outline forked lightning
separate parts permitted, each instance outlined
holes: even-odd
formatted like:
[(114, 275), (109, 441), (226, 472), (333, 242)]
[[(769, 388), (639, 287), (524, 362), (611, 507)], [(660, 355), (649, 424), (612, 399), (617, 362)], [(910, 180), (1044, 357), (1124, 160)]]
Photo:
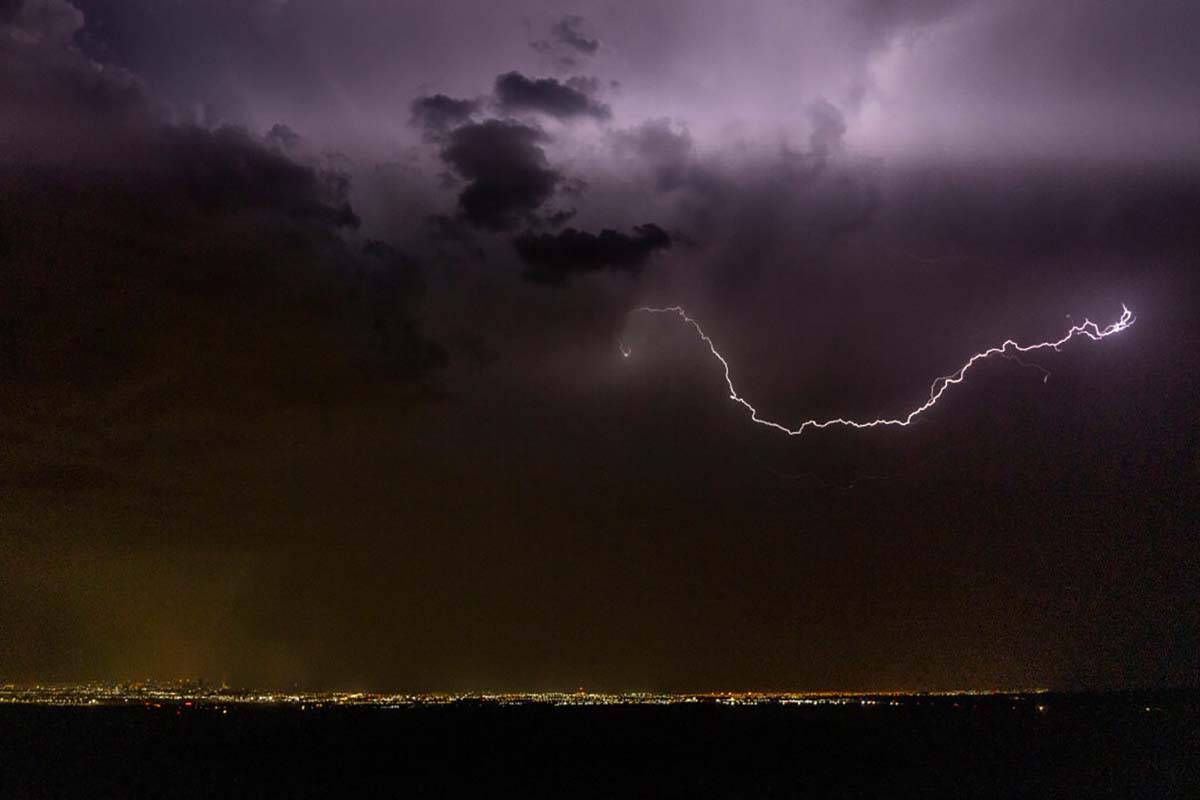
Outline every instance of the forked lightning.
[[(1060, 339), (1023, 346), (1010, 338), (1000, 345), (974, 354), (956, 372), (937, 378), (931, 385), (929, 398), (902, 417), (860, 421), (838, 418), (825, 420), (809, 419), (792, 428), (777, 422), (761, 418), (756, 408), (738, 393), (731, 378), (729, 364), (696, 320), (689, 316), (681, 306), (636, 308), (629, 313), (675, 314), (693, 328), (722, 366), (730, 398), (747, 409), (753, 422), (778, 430), (790, 436), (801, 435), (806, 429), (839, 426), (858, 428), (870, 428), (884, 426), (908, 426), (920, 415), (935, 405), (951, 385), (961, 383), (969, 369), (978, 362), (993, 356), (1014, 357), (1018, 354), (1047, 349), (1057, 350), (1078, 335), (1096, 341), (1126, 330), (1136, 319), (1128, 307), (1122, 304), (1122, 314), (1116, 321), (1103, 328), (1087, 319), (1073, 326)], [(619, 345), (622, 356), (628, 360), (632, 352), (623, 342)]]

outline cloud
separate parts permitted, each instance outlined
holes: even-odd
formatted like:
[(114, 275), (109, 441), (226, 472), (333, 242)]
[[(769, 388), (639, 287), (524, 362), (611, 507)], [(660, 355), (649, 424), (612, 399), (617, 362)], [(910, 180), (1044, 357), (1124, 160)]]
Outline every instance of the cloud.
[(551, 29), (552, 36), (558, 41), (579, 52), (588, 55), (594, 55), (599, 48), (600, 43), (597, 39), (585, 37), (580, 30), (584, 21), (582, 17), (577, 15), (568, 15), (555, 24)]
[(847, 128), (842, 111), (822, 97), (809, 106), (808, 114), (812, 129), (809, 139), (811, 152), (818, 157), (823, 157), (841, 149)]
[(512, 230), (541, 206), (554, 192), (562, 176), (548, 165), (545, 154), (539, 144), (548, 140), (546, 134), (536, 128), (510, 121), (487, 120), (460, 126), (449, 133), (441, 154), (442, 159), (468, 182), (459, 197), (459, 209), (463, 217), (473, 226), (494, 231)]
[(546, 216), (546, 223), (552, 227), (559, 227), (563, 225), (571, 219), (577, 214), (577, 209), (572, 208), (570, 209), (560, 209), (553, 211)]
[(828, 265), (833, 247), (869, 227), (879, 207), (879, 167), (869, 162), (845, 162), (807, 150), (796, 152), (784, 147), (773, 153), (753, 154), (740, 161), (721, 154), (700, 156), (692, 153), (689, 139), (659, 120), (624, 133), (616, 146), (635, 153), (650, 165), (654, 189), (661, 193), (657, 203), (677, 239), (697, 248), (691, 271), (703, 275), (730, 300), (732, 291), (748, 290), (766, 276), (798, 268), (796, 264)]
[(470, 230), (458, 220), (445, 214), (432, 214), (427, 217), (428, 236), (432, 241), (461, 244), (469, 244), (474, 241), (474, 237)]
[(552, 64), (560, 70), (576, 69), (580, 64), (580, 59), (595, 56), (601, 44), (598, 39), (587, 37), (581, 29), (585, 20), (579, 15), (568, 15), (552, 26), (550, 38), (531, 42), (530, 46), (537, 52), (550, 58)]
[(381, 357), (381, 366), (388, 371), (425, 371), (445, 367), (449, 360), (443, 345), (430, 341), (422, 335), (416, 321), (416, 309), (425, 292), (426, 286), (420, 267), (415, 258), (382, 241), (368, 239), (362, 252), (378, 261), (378, 268), (364, 271), (366, 288), (362, 295), (370, 317), (372, 347)]
[(648, 120), (633, 128), (612, 133), (613, 142), (618, 153), (631, 152), (650, 164), (654, 172), (656, 187), (659, 191), (668, 191), (681, 187), (686, 181), (693, 166), (693, 141), (686, 127), (676, 131), (668, 118)]
[(69, 43), (84, 26), (84, 14), (73, 4), (64, 0), (8, 0), (0, 5), (0, 25), (9, 26), (11, 32), (17, 32), (35, 40), (64, 44)]
[(671, 247), (671, 238), (663, 229), (651, 222), (634, 227), (630, 235), (606, 228), (598, 235), (569, 228), (557, 234), (536, 234), (527, 232), (515, 238), (512, 242), (519, 256), (528, 266), (523, 276), (531, 282), (547, 285), (561, 284), (573, 275), (609, 270), (636, 274), (641, 270), (654, 252)]
[(570, 77), (565, 81), (565, 85), (573, 89), (586, 95), (590, 95), (594, 94), (600, 90), (601, 84), (600, 80), (593, 76), (577, 76)]
[[(251, 434), (255, 419), (301, 409), (327, 409), (357, 402), (366, 394), (421, 387), (445, 364), (445, 352), (425, 334), (420, 319), (421, 284), (416, 262), (376, 242), (364, 252), (345, 237), (359, 225), (342, 164), (299, 161), (280, 146), (282, 127), (263, 140), (243, 129), (176, 124), (147, 96), (142, 83), (128, 73), (92, 61), (62, 39), (71, 26), (52, 14), (38, 24), (53, 34), (13, 36), (12, 15), (0, 38), (0, 138), (11, 158), (0, 159), (0, 278), (0, 377), (9, 388), (0, 404), (8, 438), (18, 443), (0, 470), (0, 482), (36, 491), (90, 492), (108, 486), (89, 476), (109, 473), (125, 492), (132, 472), (162, 476)], [(58, 433), (65, 424), (74, 432), (68, 447)]]
[(288, 126), (280, 123), (275, 123), (271, 128), (265, 137), (268, 143), (278, 146), (286, 150), (292, 149), (299, 145), (303, 138)]
[(946, 5), (947, 15), (918, 37), (896, 37), (870, 71), (880, 111), (872, 136), (859, 142), (923, 157), (1052, 158), (1130, 159), (1196, 158), (1200, 97), (1193, 76), (1200, 68), (1200, 51), (1183, 32), (1196, 27), (1197, 5), (1186, 0), (1165, 0), (1152, 4), (1065, 2), (1045, 6), (1028, 0), (999, 3), (964, 2)]
[(820, 99), (809, 106), (809, 147), (795, 151), (785, 144), (774, 151), (737, 153), (726, 150), (698, 153), (689, 128), (670, 118), (652, 118), (632, 127), (609, 132), (609, 141), (615, 156), (632, 157), (649, 168), (654, 190), (663, 195), (655, 201), (679, 242), (696, 247), (695, 270), (704, 273), (723, 292), (750, 287), (782, 261), (781, 254), (802, 255), (811, 263), (824, 263), (834, 245), (869, 227), (879, 206), (878, 171), (871, 163), (842, 159), (843, 142), (848, 126), (838, 107)]
[(415, 99), (410, 106), (411, 114), (411, 124), (423, 127), (435, 136), (469, 121), (471, 117), (479, 111), (478, 101), (452, 98), (441, 93), (429, 96), (422, 96)]
[(563, 120), (586, 116), (598, 120), (607, 120), (613, 115), (608, 106), (596, 102), (584, 92), (574, 86), (586, 87), (592, 84), (575, 82), (575, 86), (561, 83), (555, 79), (531, 79), (514, 71), (496, 77), (495, 90), (501, 109), (507, 112), (537, 112)]
[(797, 151), (785, 143), (781, 149), (781, 174), (798, 181), (812, 181), (818, 178), (833, 159), (842, 153), (847, 126), (842, 111), (822, 97), (808, 106), (807, 113), (810, 125), (807, 150)]
[[(11, 291), (0, 305), (0, 348), (10, 369), (29, 380), (105, 386), (131, 381), (200, 345), (217, 361), (225, 350), (231, 375), (242, 365), (245, 397), (268, 393), (284, 403), (308, 403), (337, 396), (369, 375), (386, 380), (415, 380), (438, 362), (418, 353), (424, 345), (413, 316), (421, 284), (412, 277), (416, 265), (374, 245), (365, 254), (354, 253), (338, 232), (358, 226), (358, 217), (346, 200), (346, 178), (293, 161), (242, 130), (167, 126), (146, 138), (137, 162), (124, 167), (47, 166), (34, 172), (0, 168), (0, 184), (5, 196), (6, 280)], [(224, 320), (215, 341), (201, 345), (214, 320)], [(206, 402), (207, 387), (194, 394), (193, 402)], [(392, 331), (381, 339), (372, 331)], [(385, 316), (379, 303), (392, 307)]]
[(349, 183), (345, 173), (330, 169), (317, 169), (292, 160), (279, 151), (264, 146), (243, 129), (226, 127), (212, 131), (192, 126), (164, 127), (157, 141), (160, 147), (157, 169), (151, 162), (145, 177), (156, 182), (155, 191), (172, 194), (181, 192), (208, 213), (236, 213), (249, 210), (267, 210), (299, 220), (336, 228), (356, 229), (361, 221), (348, 203)]
[(0, 110), (0, 150), (10, 159), (39, 164), (70, 158), (93, 158), (102, 153), (123, 157), (137, 143), (132, 140), (147, 131), (156, 113), (139, 80), (124, 70), (91, 61), (70, 43), (82, 22), (82, 14), (69, 3), (46, 0), (28, 0), (0, 14)]

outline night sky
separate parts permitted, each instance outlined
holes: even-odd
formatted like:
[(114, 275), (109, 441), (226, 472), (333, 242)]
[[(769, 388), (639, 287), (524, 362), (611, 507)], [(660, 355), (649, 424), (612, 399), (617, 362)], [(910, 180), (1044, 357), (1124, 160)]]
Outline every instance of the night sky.
[[(1190, 0), (1145, 3), (1017, 0), (410, 2), (375, 0), (0, 0), (0, 681), (200, 677), (233, 685), (428, 690), (857, 690), (1178, 685), (1200, 681), (1200, 354), (1200, 7)], [(1125, 302), (1138, 316), (1126, 332), (1026, 358), (1044, 369), (991, 358), (909, 428), (813, 430), (794, 438), (755, 424), (727, 395), (719, 363), (679, 319), (626, 313), (639, 305), (684, 305), (727, 356), (737, 388), (769, 419), (899, 416), (928, 397), (930, 382), (989, 345), (1059, 338), (1075, 321), (1114, 322)]]

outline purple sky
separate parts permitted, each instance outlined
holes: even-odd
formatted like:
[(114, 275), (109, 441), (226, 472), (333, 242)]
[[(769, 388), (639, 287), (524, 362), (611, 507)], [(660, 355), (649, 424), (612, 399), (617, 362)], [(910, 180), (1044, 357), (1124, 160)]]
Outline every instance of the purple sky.
[[(1200, 638), (1195, 602), (1197, 255), (1200, 250), (1200, 54), (1196, 3), (1039, 2), (385, 2), (381, 0), (0, 0), (0, 443), (0, 631), (0, 680), (197, 675), (245, 683), (418, 688), (935, 688), (1007, 685), (1103, 686), (1196, 681)], [(1051, 380), (1011, 362), (990, 363), (911, 430), (818, 432), (791, 441), (749, 424), (729, 401), (709, 354), (680, 326), (625, 315), (634, 306), (684, 304), (723, 347), (743, 392), (774, 419), (881, 415), (905, 410), (966, 355), (1004, 340), (1059, 337), (1073, 319), (1115, 320), (1124, 301), (1140, 322), (1118, 338), (1044, 358)]]

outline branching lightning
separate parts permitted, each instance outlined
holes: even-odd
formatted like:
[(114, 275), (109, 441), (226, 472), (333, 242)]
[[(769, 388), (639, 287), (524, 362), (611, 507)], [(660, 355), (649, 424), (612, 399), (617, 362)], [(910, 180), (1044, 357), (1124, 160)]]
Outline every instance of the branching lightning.
[[(1013, 359), (1023, 366), (1033, 366), (1042, 371), (1044, 382), (1050, 374), (1040, 367), (1022, 362), (1018, 355), (1048, 349), (1058, 350), (1066, 343), (1078, 336), (1097, 341), (1121, 332), (1133, 325), (1136, 319), (1128, 307), (1122, 304), (1122, 314), (1116, 321), (1103, 328), (1087, 319), (1079, 324), (1074, 324), (1060, 339), (1023, 346), (1010, 338), (1000, 345), (974, 354), (954, 372), (933, 380), (927, 400), (901, 417), (859, 421), (840, 418), (823, 420), (813, 419), (805, 420), (794, 428), (760, 417), (757, 409), (737, 392), (732, 381), (729, 364), (696, 320), (690, 317), (681, 306), (637, 308), (628, 313), (673, 314), (692, 327), (722, 367), (730, 398), (748, 411), (753, 422), (778, 430), (790, 436), (800, 435), (810, 428), (822, 429), (833, 426), (842, 426), (862, 429), (886, 426), (906, 427), (940, 400), (950, 386), (961, 383), (970, 369), (977, 363), (990, 357), (997, 356)], [(633, 353), (622, 341), (619, 345), (622, 356), (627, 360)]]

